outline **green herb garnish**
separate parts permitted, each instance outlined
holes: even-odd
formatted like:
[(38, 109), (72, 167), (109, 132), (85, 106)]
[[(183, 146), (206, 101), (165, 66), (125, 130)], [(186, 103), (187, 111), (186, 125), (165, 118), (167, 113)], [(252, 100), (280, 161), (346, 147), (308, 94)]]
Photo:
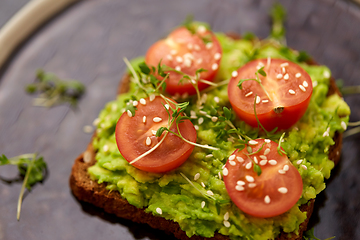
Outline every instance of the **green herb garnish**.
[(272, 26), (271, 30), (270, 37), (280, 42), (281, 44), (286, 45), (286, 40), (285, 35), (286, 31), (284, 25), (284, 24), (286, 17), (286, 11), (284, 7), (280, 4), (279, 3), (275, 3), (272, 8), (270, 14), (272, 21)]

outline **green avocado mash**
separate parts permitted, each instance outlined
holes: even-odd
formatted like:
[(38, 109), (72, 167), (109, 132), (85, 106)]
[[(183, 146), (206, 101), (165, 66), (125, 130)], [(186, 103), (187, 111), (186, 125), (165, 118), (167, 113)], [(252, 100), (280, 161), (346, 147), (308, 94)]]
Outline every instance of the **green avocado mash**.
[[(289, 49), (269, 40), (264, 41), (243, 39), (237, 40), (231, 39), (221, 33), (216, 34), (224, 51), (216, 81), (219, 82), (230, 78), (231, 72), (253, 59), (270, 57), (287, 59), (299, 63), (311, 76), (314, 88), (312, 98), (306, 113), (298, 123), (287, 131), (282, 145), (290, 160), (300, 173), (303, 180), (303, 193), (297, 204), (287, 212), (279, 216), (265, 219), (247, 216), (232, 203), (224, 185), (221, 175), (223, 167), (231, 153), (235, 150), (235, 144), (232, 137), (220, 132), (225, 126), (214, 122), (206, 116), (202, 116), (193, 98), (185, 99), (191, 103), (185, 112), (190, 117), (195, 111), (196, 115), (192, 120), (197, 130), (198, 143), (210, 145), (221, 149), (216, 151), (196, 147), (187, 161), (180, 167), (164, 174), (157, 174), (144, 172), (133, 167), (121, 156), (116, 145), (114, 133), (116, 124), (125, 107), (125, 100), (129, 99), (136, 91), (136, 85), (132, 84), (129, 93), (118, 96), (117, 100), (108, 103), (101, 112), (97, 122), (97, 135), (92, 142), (97, 152), (96, 157), (97, 163), (88, 169), (90, 175), (100, 183), (107, 182), (107, 190), (118, 191), (131, 204), (139, 208), (144, 208), (146, 212), (176, 221), (189, 237), (195, 234), (207, 237), (212, 237), (216, 231), (233, 239), (273, 239), (282, 231), (287, 233), (298, 232), (299, 226), (306, 218), (306, 213), (299, 211), (299, 206), (306, 203), (325, 188), (324, 178), (329, 178), (334, 164), (328, 157), (328, 150), (334, 143), (333, 138), (335, 131), (342, 132), (348, 121), (350, 110), (346, 103), (338, 96), (326, 97), (328, 90), (330, 71), (326, 66), (308, 66), (303, 62), (299, 62), (299, 53)], [(205, 102), (203, 111), (212, 116), (222, 110), (224, 105), (230, 108), (226, 85), (207, 92), (201, 96)], [(233, 116), (233, 124), (244, 131), (250, 138), (262, 137), (261, 133)], [(212, 198), (206, 197), (209, 190), (214, 194)], [(225, 225), (224, 214), (229, 214), (229, 218)], [(199, 118), (203, 118), (203, 123), (199, 124)], [(199, 172), (200, 178), (193, 179)]]

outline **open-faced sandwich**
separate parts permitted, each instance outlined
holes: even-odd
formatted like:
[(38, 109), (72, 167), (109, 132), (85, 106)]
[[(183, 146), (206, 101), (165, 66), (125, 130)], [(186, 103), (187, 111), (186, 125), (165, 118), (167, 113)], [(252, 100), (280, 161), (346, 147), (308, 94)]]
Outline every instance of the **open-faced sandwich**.
[(317, 194), (325, 189), (325, 182), (340, 157), (341, 143), (341, 133), (346, 129), (350, 110), (339, 94), (328, 67), (316, 65), (302, 54), (287, 47), (272, 39), (259, 40), (255, 37), (237, 38), (220, 33), (214, 34), (205, 23), (192, 22), (174, 29), (165, 39), (160, 40), (150, 47), (145, 57), (128, 62), (129, 73), (122, 79), (117, 99), (107, 104), (95, 121), (97, 129), (89, 148), (75, 160), (70, 180), (71, 189), (79, 200), (88, 202), (120, 217), (146, 224), (173, 234), (180, 239), (300, 239), (307, 225)]

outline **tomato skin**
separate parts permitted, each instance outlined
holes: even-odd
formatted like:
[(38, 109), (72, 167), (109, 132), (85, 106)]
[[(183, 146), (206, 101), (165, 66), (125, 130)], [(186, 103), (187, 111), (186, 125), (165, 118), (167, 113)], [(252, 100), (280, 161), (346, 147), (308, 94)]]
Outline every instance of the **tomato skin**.
[[(115, 135), (118, 148), (123, 157), (129, 162), (130, 162), (149, 150), (157, 144), (164, 136), (165, 132), (160, 137), (156, 137), (152, 132), (153, 129), (155, 131), (162, 126), (167, 127), (168, 121), (168, 114), (163, 105), (161, 104), (166, 104), (165, 100), (160, 97), (156, 97), (151, 103), (148, 97), (146, 100), (146, 105), (138, 104), (135, 116), (131, 117), (125, 112), (120, 118), (116, 126)], [(194, 148), (194, 145), (187, 143), (172, 133), (168, 133), (164, 141), (151, 153), (131, 165), (141, 170), (151, 172), (166, 172), (177, 168), (187, 160)], [(196, 131), (193, 125), (188, 119), (179, 124), (179, 128), (183, 137), (192, 142), (196, 142)], [(175, 123), (169, 128), (174, 132), (178, 133)], [(156, 123), (152, 120), (156, 117), (160, 117), (163, 121)], [(146, 141), (148, 136), (151, 140), (151, 144), (147, 146)], [(142, 120), (145, 115), (146, 119), (145, 124)], [(171, 113), (173, 112), (169, 109)]]
[[(307, 72), (298, 65), (289, 61), (281, 59), (271, 59), (271, 64), (267, 66), (267, 59), (259, 59), (248, 63), (242, 67), (238, 69), (236, 77), (232, 77), (229, 83), (228, 90), (229, 99), (232, 106), (238, 117), (253, 127), (259, 126), (254, 113), (254, 105), (255, 95), (259, 96), (261, 100), (256, 106), (256, 110), (257, 116), (260, 122), (266, 130), (270, 131), (277, 127), (279, 129), (287, 129), (294, 125), (305, 113), (310, 101), (313, 89), (311, 79)], [(243, 82), (241, 90), (237, 85), (241, 79), (257, 78), (255, 73), (259, 64), (265, 65), (264, 70), (268, 76), (264, 77), (258, 74), (264, 87), (272, 98), (272, 101), (262, 102), (262, 100), (269, 100), (265, 92), (261, 89), (260, 84), (252, 80)], [(289, 78), (287, 80), (283, 78), (277, 79), (278, 74), (284, 75), (289, 74)], [(279, 106), (284, 107), (282, 111), (276, 112), (273, 110)], [(285, 68), (285, 73), (281, 64), (289, 64)], [(295, 94), (291, 94), (290, 91), (294, 91)], [(297, 73), (302, 76), (296, 77)], [(306, 81), (306, 87), (303, 86)]]
[[(225, 185), (230, 197), (235, 204), (244, 212), (255, 217), (266, 218), (277, 216), (287, 211), (294, 206), (301, 196), (303, 188), (302, 179), (297, 169), (291, 164), (286, 155), (279, 155), (277, 148), (278, 144), (272, 141), (267, 143), (262, 139), (256, 139), (257, 144), (252, 147), (254, 153), (264, 145), (258, 154), (251, 155), (252, 160), (256, 156), (260, 164), (261, 159), (259, 155), (264, 155), (265, 149), (269, 148), (270, 152), (266, 156), (268, 160), (276, 160), (278, 164), (272, 165), (268, 162), (264, 165), (259, 164), (262, 172), (259, 177), (253, 169), (254, 163), (244, 154), (248, 154), (246, 147), (240, 151), (237, 150), (232, 154), (236, 156), (232, 164), (228, 159), (223, 172)], [(250, 176), (254, 178), (255, 187), (250, 187), (249, 182), (245, 176)], [(244, 189), (240, 191), (236, 189), (239, 180), (244, 182)], [(283, 175), (278, 171), (283, 169), (286, 164), (289, 168)], [(287, 193), (280, 193), (278, 188), (286, 188)], [(240, 163), (237, 159), (236, 157), (242, 157), (244, 161)], [(246, 165), (252, 162), (251, 168), (246, 170)], [(266, 204), (265, 198), (268, 194), (270, 202)]]
[[(191, 76), (195, 76), (196, 71), (202, 68), (208, 70), (200, 73), (200, 78), (209, 81), (213, 81), (221, 61), (222, 50), (220, 44), (214, 34), (209, 29), (201, 33), (197, 32), (194, 34), (184, 27), (179, 27), (169, 34), (169, 36), (165, 39), (160, 40), (151, 46), (146, 53), (145, 60), (146, 64), (156, 67), (161, 60), (161, 65), (165, 65), (173, 68), (180, 67), (182, 72)], [(183, 75), (172, 71), (168, 71), (169, 75), (169, 79), (165, 81), (167, 85), (166, 91), (172, 95), (185, 93), (192, 95), (196, 93), (194, 86), (186, 79), (179, 83)], [(208, 84), (202, 82), (198, 82), (198, 87), (200, 91), (209, 86)], [(203, 37), (209, 37), (210, 35), (211, 43), (207, 46), (202, 38)], [(181, 62), (177, 61), (178, 57), (180, 57)], [(216, 69), (212, 67), (215, 63)], [(160, 81), (163, 77), (159, 77)]]

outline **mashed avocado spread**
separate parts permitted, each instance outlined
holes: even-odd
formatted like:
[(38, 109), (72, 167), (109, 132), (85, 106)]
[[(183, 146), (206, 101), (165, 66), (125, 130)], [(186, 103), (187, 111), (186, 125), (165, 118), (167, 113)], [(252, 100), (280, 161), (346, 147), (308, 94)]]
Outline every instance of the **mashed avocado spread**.
[[(220, 134), (222, 126), (212, 121), (211, 118), (203, 117), (203, 122), (199, 124), (200, 114), (191, 119), (197, 130), (197, 142), (201, 144), (207, 144), (221, 149), (217, 151), (196, 147), (187, 161), (177, 169), (163, 174), (159, 174), (144, 172), (133, 167), (122, 157), (117, 147), (114, 134), (116, 124), (126, 106), (125, 100), (129, 99), (136, 91), (136, 85), (132, 84), (128, 93), (118, 96), (117, 100), (108, 103), (101, 112), (97, 122), (97, 134), (93, 141), (97, 163), (88, 169), (89, 174), (100, 183), (107, 182), (107, 189), (111, 191), (119, 191), (123, 198), (131, 204), (148, 212), (177, 222), (190, 238), (193, 234), (211, 238), (216, 231), (233, 239), (273, 239), (282, 231), (287, 233), (298, 232), (299, 226), (306, 218), (306, 213), (299, 211), (299, 206), (316, 197), (325, 187), (324, 179), (329, 177), (334, 164), (328, 157), (329, 147), (334, 144), (333, 138), (336, 131), (342, 132), (346, 127), (350, 110), (347, 104), (337, 95), (327, 97), (329, 86), (330, 70), (324, 66), (310, 66), (301, 61), (301, 54), (270, 40), (246, 39), (234, 40), (219, 32), (217, 37), (221, 44), (223, 50), (223, 54), (218, 74), (215, 81), (219, 82), (230, 78), (231, 72), (253, 59), (269, 57), (287, 59), (297, 63), (307, 71), (311, 77), (313, 84), (313, 94), (308, 108), (305, 114), (298, 123), (287, 131), (282, 145), (293, 165), (298, 169), (303, 181), (303, 193), (297, 204), (284, 214), (275, 217), (263, 219), (249, 216), (245, 214), (232, 203), (224, 185), (221, 175), (222, 169), (228, 158), (235, 149), (235, 145), (231, 136)], [(210, 114), (216, 109), (221, 109), (225, 106), (230, 107), (226, 85), (207, 92), (201, 96), (205, 102), (203, 110)], [(232, 122), (237, 128), (241, 128), (250, 138), (262, 137), (263, 133), (251, 127), (234, 117)], [(190, 97), (190, 103), (185, 112), (189, 117), (199, 110)], [(205, 196), (209, 190), (214, 194), (212, 199)]]

